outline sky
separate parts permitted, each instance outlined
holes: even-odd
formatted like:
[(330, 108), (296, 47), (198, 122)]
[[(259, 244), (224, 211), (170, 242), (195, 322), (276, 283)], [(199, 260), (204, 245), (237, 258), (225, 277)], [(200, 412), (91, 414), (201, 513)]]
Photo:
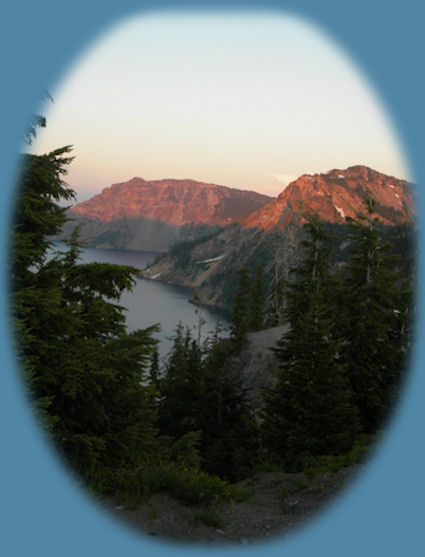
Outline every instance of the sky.
[(123, 20), (97, 39), (65, 73), (60, 82), (47, 87), (55, 102), (47, 101), (35, 110), (47, 117), (47, 127), (40, 130), (31, 150), (37, 153), (47, 152), (64, 145), (73, 145), (75, 160), (71, 163), (66, 180), (77, 193), (78, 202), (87, 199), (114, 183), (123, 182), (137, 176), (147, 179), (186, 178), (260, 192), (273, 196), (278, 195), (290, 181), (305, 173), (315, 173), (362, 164), (398, 178), (410, 179), (402, 150), (385, 108), (361, 70), (333, 39), (305, 20), (280, 14), (252, 13), (210, 13), (161, 12)]

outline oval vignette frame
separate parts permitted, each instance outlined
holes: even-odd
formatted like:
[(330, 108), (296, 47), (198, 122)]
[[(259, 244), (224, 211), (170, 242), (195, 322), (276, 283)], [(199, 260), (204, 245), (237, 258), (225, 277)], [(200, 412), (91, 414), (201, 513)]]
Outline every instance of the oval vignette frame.
[[(60, 468), (41, 436), (38, 424), (34, 424), (14, 368), (15, 364), (4, 292), (2, 315), (2, 409), (3, 445), (2, 476), (5, 494), (2, 517), (4, 552), (9, 555), (39, 554), (48, 555), (91, 555), (94, 551), (106, 556), (122, 553), (130, 557), (145, 549), (149, 555), (207, 553), (208, 549), (201, 546), (162, 544), (131, 533), (85, 500), (69, 480), (67, 471)], [(423, 364), (424, 348), (418, 341), (423, 332), (423, 290), (419, 281), (416, 339), (411, 356), (410, 374), (406, 382), (404, 394), (393, 415), (390, 435), (369, 462), (367, 469), (331, 508), (286, 541), (277, 539), (261, 546), (272, 555), (305, 555), (319, 548), (328, 555), (386, 554), (391, 557), (425, 546), (421, 534), (421, 497), (425, 495), (423, 475), (425, 450), (418, 445), (422, 432), (419, 424), (424, 423), (419, 394), (423, 391), (424, 378), (418, 375)], [(31, 112), (36, 108), (39, 93), (50, 83), (56, 82), (91, 41), (113, 23), (142, 9), (179, 7), (179, 2), (139, 2), (123, 0), (119, 6), (94, 0), (91, 4), (77, 0), (69, 7), (60, 10), (53, 2), (46, 0), (39, 6), (8, 6), (3, 22), (7, 28), (2, 32), (3, 50), (9, 57), (5, 65), (5, 89), (2, 95), (6, 114), (2, 131), (2, 171), (3, 182), (1, 211), (2, 266), (7, 269), (6, 255), (17, 144)], [(424, 126), (420, 79), (417, 72), (421, 66), (420, 31), (420, 5), (418, 0), (403, 3), (403, 13), (379, 0), (372, 5), (364, 0), (338, 9), (332, 0), (323, 0), (318, 8), (313, 0), (235, 3), (234, 8), (242, 7), (281, 9), (309, 19), (338, 42), (365, 72), (365, 77), (375, 85), (380, 99), (384, 101), (397, 131), (401, 135), (414, 182), (421, 184), (425, 175), (425, 163), (420, 161), (421, 132)], [(257, 553), (258, 547), (214, 547), (227, 554)], [(419, 227), (424, 197), (418, 186), (417, 197)], [(7, 291), (6, 273), (2, 273), (2, 288)], [(223, 2), (210, 5), (217, 8), (233, 6)], [(420, 230), (419, 247), (423, 246), (423, 230)], [(196, 9), (199, 5), (186, 3), (182, 5)], [(423, 260), (419, 269), (423, 280)]]

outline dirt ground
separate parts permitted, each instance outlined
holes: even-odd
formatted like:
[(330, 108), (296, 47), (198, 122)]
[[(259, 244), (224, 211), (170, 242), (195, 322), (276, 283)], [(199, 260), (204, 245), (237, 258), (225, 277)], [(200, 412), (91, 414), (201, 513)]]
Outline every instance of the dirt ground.
[(105, 504), (108, 510), (132, 528), (139, 530), (143, 535), (152, 536), (163, 540), (186, 543), (194, 542), (209, 545), (251, 544), (275, 537), (284, 537), (307, 522), (331, 502), (334, 496), (350, 483), (357, 473), (357, 467), (352, 466), (333, 473), (327, 473), (312, 478), (304, 473), (288, 474), (264, 472), (236, 484), (248, 490), (249, 498), (242, 502), (234, 502), (216, 507), (201, 507), (187, 506), (165, 492), (152, 495), (135, 509), (130, 510), (112, 500), (108, 500)]

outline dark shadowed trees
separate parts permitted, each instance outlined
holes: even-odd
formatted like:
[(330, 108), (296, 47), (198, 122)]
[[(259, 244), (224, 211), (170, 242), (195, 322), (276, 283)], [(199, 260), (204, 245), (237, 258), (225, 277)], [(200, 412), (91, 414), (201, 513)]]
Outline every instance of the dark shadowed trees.
[(374, 201), (368, 200), (366, 204), (367, 215), (360, 215), (355, 219), (348, 219), (352, 231), (349, 238), (351, 245), (351, 253), (345, 285), (344, 297), (345, 305), (343, 330), (345, 341), (342, 347), (341, 356), (347, 368), (351, 388), (355, 402), (359, 410), (363, 428), (366, 433), (373, 433), (379, 428), (396, 398), (403, 373), (409, 340), (408, 329), (410, 316), (411, 292), (402, 276), (398, 256), (391, 254), (390, 244), (382, 239), (379, 220), (374, 217)]
[(335, 297), (339, 282), (330, 272), (326, 244), (327, 238), (319, 221), (313, 218), (306, 226), (309, 236), (304, 243), (305, 258), (299, 267), (294, 270), (294, 281), (288, 284), (286, 314), (289, 330), (283, 336), (276, 349), (278, 363), (276, 388), (264, 392), (265, 403), (263, 433), (265, 444), (271, 454), (288, 469), (301, 469), (307, 457), (325, 454), (338, 454), (349, 450), (358, 432), (357, 412), (351, 402), (345, 371), (339, 360), (338, 353), (342, 342), (335, 329), (336, 317)]
[(164, 376), (159, 382), (159, 389), (161, 397), (159, 409), (159, 426), (162, 434), (172, 436), (175, 440), (193, 431), (201, 432), (200, 451), (202, 468), (206, 471), (232, 480), (238, 478), (252, 466), (257, 456), (258, 444), (258, 433), (240, 381), (224, 373), (223, 368), (226, 358), (232, 354), (232, 346), (228, 340), (221, 340), (215, 335), (211, 341), (201, 346), (192, 336), (188, 329), (184, 330), (181, 323), (177, 328), (172, 349), (164, 370)]
[(74, 199), (74, 192), (62, 181), (71, 158), (69, 146), (41, 156), (27, 155), (23, 157), (13, 225), (10, 286), (18, 356), (27, 379), (28, 389), (57, 445), (75, 470), (93, 485), (102, 489), (114, 483), (114, 475), (118, 469), (141, 465), (155, 453), (156, 433), (153, 425), (155, 420), (154, 389), (144, 384), (145, 371), (155, 343), (151, 335), (153, 329), (126, 332), (123, 310), (117, 303), (122, 292), (133, 286), (136, 269), (101, 263), (81, 264), (79, 260), (80, 247), (76, 233), (72, 237), (66, 250), (58, 250), (49, 240), (49, 236), (57, 234), (66, 220), (65, 209), (59, 204)]

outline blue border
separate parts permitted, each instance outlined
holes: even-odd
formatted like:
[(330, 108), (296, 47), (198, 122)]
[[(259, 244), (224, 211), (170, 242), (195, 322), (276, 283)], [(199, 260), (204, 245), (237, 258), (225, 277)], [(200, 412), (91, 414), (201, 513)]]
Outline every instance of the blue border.
[[(255, 547), (209, 549), (176, 545), (162, 545), (134, 534), (109, 518), (73, 486), (68, 474), (59, 466), (33, 420), (16, 373), (7, 313), (7, 249), (13, 181), (16, 163), (16, 149), (31, 112), (37, 108), (39, 92), (58, 80), (76, 57), (96, 36), (119, 18), (153, 7), (206, 7), (207, 3), (81, 0), (66, 3), (50, 0), (4, 0), (0, 22), (0, 50), (2, 58), (0, 175), (1, 305), (1, 350), (0, 425), (1, 429), (0, 551), (7, 556), (118, 556), (206, 553), (253, 554), (265, 549), (271, 555), (325, 555), (329, 556), (380, 555), (392, 556), (425, 554), (423, 518), (425, 454), (423, 441), (424, 407), (423, 403), (424, 311), (423, 286), (420, 282), (417, 331), (409, 381), (393, 422), (391, 434), (353, 487), (326, 513), (292, 539)], [(425, 184), (425, 158), (423, 154), (424, 109), (423, 56), (425, 49), (420, 0), (405, 0), (401, 3), (388, 0), (358, 0), (351, 2), (325, 0), (269, 1), (261, 2), (215, 2), (214, 7), (265, 7), (304, 15), (330, 33), (358, 62), (374, 85), (390, 113), (407, 154), (412, 175), (418, 184)], [(417, 197), (420, 214), (424, 207), (423, 187), (418, 186)], [(420, 218), (419, 249), (424, 243), (422, 223)], [(421, 249), (420, 277), (423, 281), (423, 254)]]

